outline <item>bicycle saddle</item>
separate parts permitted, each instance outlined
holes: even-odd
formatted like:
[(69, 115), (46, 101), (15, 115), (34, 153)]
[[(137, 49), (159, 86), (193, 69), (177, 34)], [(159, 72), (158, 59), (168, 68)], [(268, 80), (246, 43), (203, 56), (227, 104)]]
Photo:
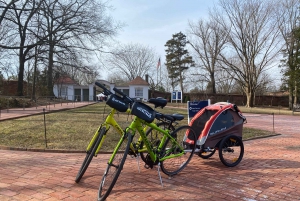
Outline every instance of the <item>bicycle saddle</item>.
[(175, 120), (179, 120), (179, 121), (184, 119), (184, 116), (180, 114), (173, 114), (169, 116), (173, 117)]
[(151, 98), (147, 101), (150, 103), (154, 104), (155, 106), (155, 108), (160, 107), (162, 108), (166, 106), (167, 102), (167, 100), (163, 98), (157, 97), (159, 98)]

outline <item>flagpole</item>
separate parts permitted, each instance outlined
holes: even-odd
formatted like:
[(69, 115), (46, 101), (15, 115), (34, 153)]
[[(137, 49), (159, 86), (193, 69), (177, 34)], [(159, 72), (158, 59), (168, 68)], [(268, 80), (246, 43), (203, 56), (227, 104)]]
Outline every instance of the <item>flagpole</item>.
[(161, 81), (161, 71), (162, 65), (160, 65), (160, 83)]
[(158, 61), (157, 68), (157, 81), (156, 86), (158, 86), (158, 68), (162, 67), (161, 66), (160, 56)]
[[(157, 71), (157, 81), (156, 86), (158, 83), (158, 68)], [(156, 67), (159, 68), (159, 67), (160, 66)]]

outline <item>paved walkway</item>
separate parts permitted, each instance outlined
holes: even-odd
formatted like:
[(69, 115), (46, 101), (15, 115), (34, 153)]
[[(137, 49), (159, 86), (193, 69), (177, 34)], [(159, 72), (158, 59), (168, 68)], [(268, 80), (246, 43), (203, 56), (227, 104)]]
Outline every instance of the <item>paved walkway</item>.
[(61, 110), (74, 109), (72, 108), (82, 107), (91, 104), (95, 103), (93, 102), (74, 102), (70, 103), (60, 103), (43, 106), (40, 106), (28, 108), (18, 108), (6, 109), (0, 110), (0, 121), (11, 119), (19, 118), (31, 115), (40, 114), (44, 112), (51, 112)]
[[(226, 200), (235, 201), (292, 200), (300, 200), (300, 116), (275, 116), (273, 129), (273, 117), (269, 115), (244, 114), (249, 122), (244, 126), (259, 128), (282, 134), (277, 136), (244, 142), (245, 152), (243, 159), (238, 166), (231, 168), (225, 167), (220, 161), (217, 153), (210, 159), (205, 160), (195, 156), (187, 167), (178, 175), (172, 178), (168, 178), (162, 174), (164, 187), (160, 185), (156, 169), (148, 170), (141, 167), (141, 173), (138, 172), (136, 159), (128, 158), (121, 175), (107, 200), (186, 200), (204, 200), (215, 201)], [(97, 200), (98, 187), (109, 155), (100, 155), (94, 159), (80, 183), (74, 183), (75, 177), (85, 155), (78, 153), (55, 153), (20, 151), (0, 150), (0, 201), (13, 200), (39, 200), (47, 201), (62, 200), (80, 200), (84, 201)]]

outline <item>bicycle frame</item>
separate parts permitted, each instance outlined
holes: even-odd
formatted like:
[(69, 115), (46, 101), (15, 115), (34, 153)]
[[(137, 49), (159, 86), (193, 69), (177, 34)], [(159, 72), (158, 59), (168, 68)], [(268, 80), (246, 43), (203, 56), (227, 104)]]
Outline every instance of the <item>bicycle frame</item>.
[[(149, 127), (163, 134), (163, 138), (162, 138), (158, 147), (158, 153), (162, 150), (165, 143), (168, 137), (174, 142), (178, 145), (178, 147), (182, 148), (175, 139), (171, 136), (169, 132), (170, 131), (169, 129), (165, 129), (165, 130), (159, 127), (154, 123), (148, 123), (141, 119), (135, 116), (129, 127), (126, 129), (126, 133), (124, 133), (122, 140), (120, 140), (118, 144), (115, 148), (113, 153), (110, 159), (109, 160), (109, 164), (111, 164), (114, 157), (115, 157), (116, 151), (122, 143), (124, 139), (127, 132), (131, 131), (133, 134), (132, 139), (136, 133), (137, 130), (140, 135), (139, 140), (143, 141), (145, 145), (145, 148), (137, 150), (134, 150), (138, 152), (138, 153), (147, 151), (150, 156), (151, 160), (154, 162), (156, 161), (158, 157), (157, 153), (155, 153), (150, 144), (149, 140), (147, 139), (145, 127)], [(180, 152), (182, 153), (169, 155), (159, 158), (159, 162), (170, 158), (174, 158), (180, 156), (184, 154), (183, 152)], [(147, 125), (144, 127), (143, 129), (143, 125)], [(183, 149), (180, 150), (183, 151)]]
[[(108, 115), (107, 116), (104, 122), (98, 128), (90, 142), (87, 147), (86, 151), (88, 152), (91, 148), (93, 144), (96, 140), (99, 134), (100, 129), (105, 126), (106, 130), (100, 143), (95, 152), (95, 156), (97, 155), (101, 147), (105, 140), (107, 131), (109, 130), (111, 126), (122, 136), (125, 134), (124, 131), (117, 122), (114, 118), (114, 115), (117, 110), (113, 108), (112, 109)], [(141, 136), (140, 136), (137, 142), (137, 147), (138, 147), (142, 140)], [(136, 151), (132, 143), (131, 142), (130, 149), (134, 152), (136, 152)], [(143, 130), (144, 134), (148, 128), (147, 126), (144, 126)], [(127, 109), (126, 113), (130, 114), (131, 109)], [(141, 152), (140, 149), (138, 152)]]

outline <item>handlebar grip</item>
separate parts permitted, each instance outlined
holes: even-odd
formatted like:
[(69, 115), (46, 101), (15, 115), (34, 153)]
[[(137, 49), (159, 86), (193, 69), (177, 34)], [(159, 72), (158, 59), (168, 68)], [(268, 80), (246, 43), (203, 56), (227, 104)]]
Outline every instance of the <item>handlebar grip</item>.
[(135, 102), (128, 96), (124, 93), (118, 89), (114, 87), (113, 90), (117, 93), (123, 96), (123, 98), (125, 98), (131, 103)]
[(109, 95), (114, 94), (109, 90), (105, 87), (105, 86), (98, 82), (95, 82), (95, 86), (96, 85), (101, 88), (102, 88), (105, 95)]

